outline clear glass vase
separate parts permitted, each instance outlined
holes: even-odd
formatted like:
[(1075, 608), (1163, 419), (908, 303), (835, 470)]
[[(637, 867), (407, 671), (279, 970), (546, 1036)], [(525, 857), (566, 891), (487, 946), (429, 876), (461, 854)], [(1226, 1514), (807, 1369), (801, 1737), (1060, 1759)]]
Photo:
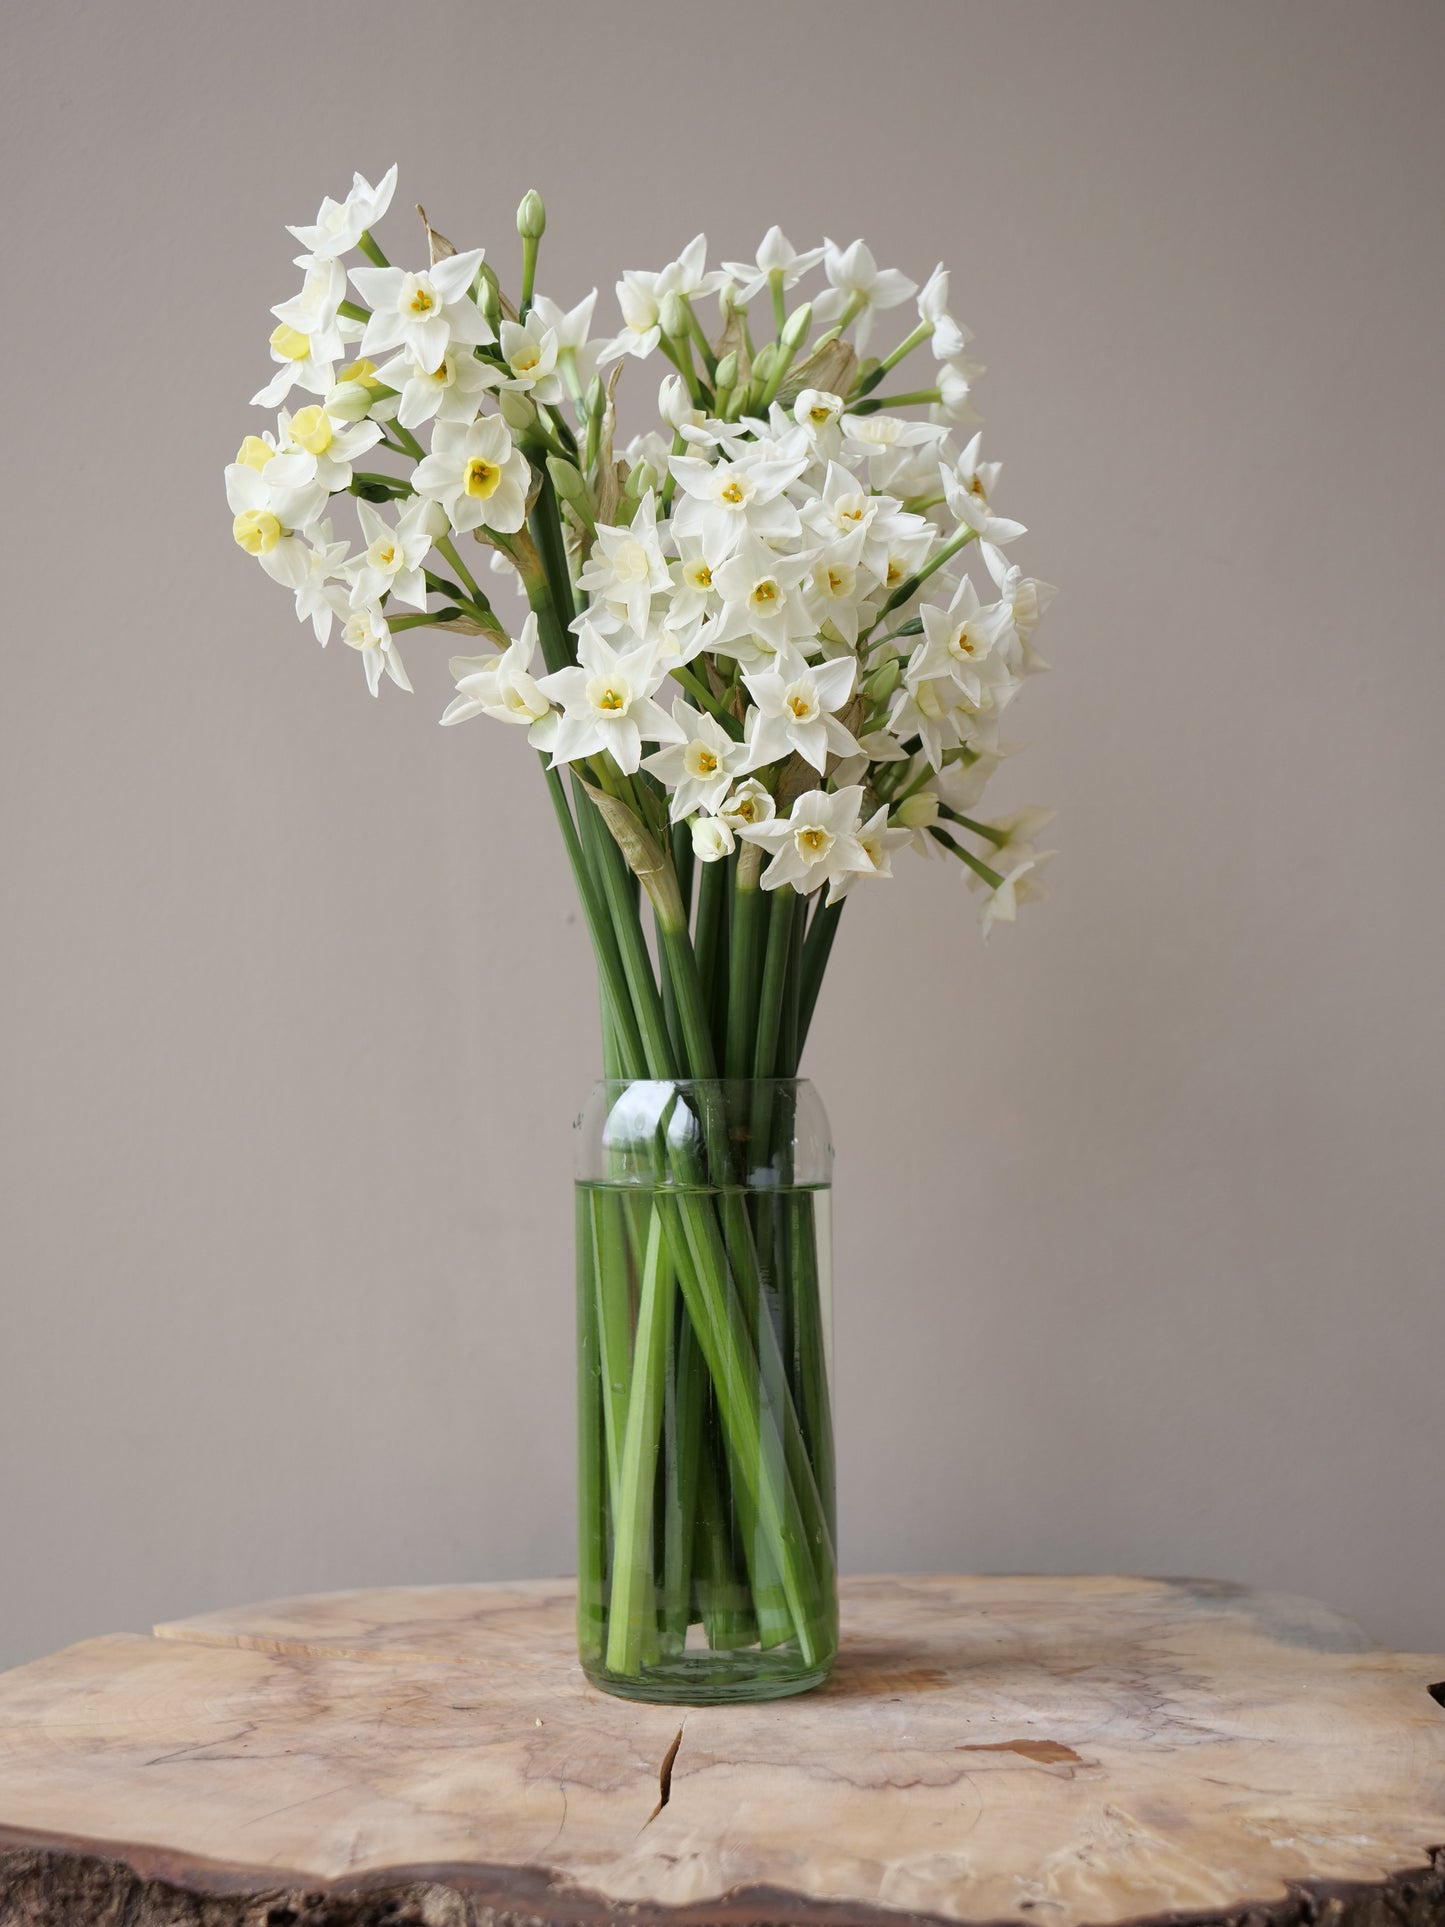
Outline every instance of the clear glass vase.
[(826, 1679), (836, 1650), (835, 1513), (829, 1374), (831, 1341), (830, 1144), (826, 1113), (807, 1081), (677, 1081), (599, 1082), (577, 1122), (576, 1217), (579, 1392), (579, 1650), (586, 1675), (607, 1692), (652, 1702), (701, 1703), (781, 1697), (807, 1690)]

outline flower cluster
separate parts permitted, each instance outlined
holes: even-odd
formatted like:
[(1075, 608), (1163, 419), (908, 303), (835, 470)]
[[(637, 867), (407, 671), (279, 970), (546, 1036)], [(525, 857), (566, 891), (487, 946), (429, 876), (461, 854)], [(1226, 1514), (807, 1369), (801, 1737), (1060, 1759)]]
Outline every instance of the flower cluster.
[[(286, 587), (324, 645), (335, 631), (360, 654), (373, 695), (383, 675), (409, 690), (397, 639), (410, 629), (441, 628), (481, 638), (484, 652), (452, 659), (456, 693), (442, 722), (482, 715), (523, 728), (554, 770), (568, 764), (655, 848), (762, 865), (760, 885), (840, 900), (860, 879), (885, 877), (902, 847), (956, 858), (984, 898), (984, 930), (1039, 891), (1041, 810), (989, 821), (977, 813), (984, 786), (1004, 755), (1002, 716), (1039, 659), (1033, 637), (1053, 591), (1009, 560), (1024, 527), (998, 510), (1000, 464), (983, 459), (972, 395), (978, 377), (940, 265), (921, 287), (855, 243), (796, 250), (775, 226), (751, 259), (708, 268), (702, 235), (660, 271), (627, 271), (617, 285), (621, 330), (593, 335), (596, 291), (567, 310), (533, 287), (545, 216), (535, 193), (518, 210), (523, 275), (515, 304), (480, 248), (458, 251), (423, 220), (428, 263), (414, 270), (390, 265), (372, 234), (394, 195), (396, 168), (297, 227), (301, 292), (273, 308), (272, 377), (253, 401), (277, 412), (274, 428), (247, 436), (225, 476), (235, 541)], [(614, 400), (622, 370), (655, 354), (666, 359), (656, 426), (617, 447)], [(462, 536), (491, 549), (490, 566), (519, 580), (531, 610), (520, 626), (503, 622), (464, 558)], [(879, 322), (903, 309), (909, 321), (886, 354), (869, 356)], [(356, 499), (357, 534), (339, 539), (331, 510), (337, 495)], [(908, 387), (894, 373), (915, 352), (927, 365)]]

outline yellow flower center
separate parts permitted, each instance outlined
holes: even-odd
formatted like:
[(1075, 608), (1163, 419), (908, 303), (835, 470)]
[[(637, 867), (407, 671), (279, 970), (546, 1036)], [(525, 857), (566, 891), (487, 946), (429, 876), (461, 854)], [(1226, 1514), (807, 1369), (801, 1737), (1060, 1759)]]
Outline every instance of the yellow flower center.
[(367, 559), (371, 566), (386, 570), (392, 569), (396, 564), (398, 557), (394, 542), (387, 539), (379, 539), (370, 546)]
[(961, 626), (954, 639), (954, 647), (958, 652), (971, 657), (976, 653), (974, 643), (966, 626)]
[(410, 311), (416, 315), (425, 315), (431, 312), (436, 305), (434, 297), (424, 284), (418, 284), (414, 289), (407, 304)]
[(494, 493), (501, 479), (501, 468), (479, 457), (474, 457), (468, 462), (465, 481), (465, 493), (470, 497), (486, 500)]
[(731, 813), (743, 821), (750, 823), (756, 819), (757, 811), (756, 799), (752, 797), (744, 797), (736, 801), (732, 808)]
[(710, 775), (716, 772), (718, 765), (716, 756), (711, 752), (705, 749), (701, 749), (697, 752), (696, 761), (699, 774)]
[(810, 409), (809, 414), (811, 420), (819, 425), (825, 423), (830, 419), (832, 411), (825, 406), (815, 405)]
[(829, 568), (827, 572), (827, 584), (830, 593), (835, 596), (840, 596), (845, 592), (846, 584), (843, 572), (835, 568)]
[(318, 457), (325, 454), (333, 439), (332, 425), (324, 408), (314, 404), (301, 409), (291, 420), (289, 431), (291, 440), (308, 453)]
[(890, 558), (887, 567), (886, 581), (889, 586), (896, 584), (903, 576), (903, 564), (896, 558)]
[(262, 555), (270, 553), (276, 546), (282, 535), (281, 524), (276, 516), (267, 511), (253, 509), (236, 514), (233, 523), (233, 538), (250, 555)]
[(530, 374), (538, 367), (541, 358), (540, 350), (533, 346), (529, 346), (521, 351), (512, 361), (513, 373), (519, 376)]
[(269, 346), (283, 360), (300, 361), (310, 356), (311, 346), (310, 337), (284, 323), (278, 325), (269, 336)]
[(839, 509), (839, 519), (856, 523), (862, 520), (865, 510), (862, 505), (850, 507), (844, 507)]
[(813, 714), (814, 706), (811, 698), (803, 693), (796, 693), (789, 696), (786, 700), (788, 708), (797, 720), (804, 720)]
[(729, 481), (720, 492), (720, 499), (731, 505), (740, 505), (744, 500), (744, 492), (741, 486), (735, 481)]
[(825, 856), (831, 847), (834, 840), (829, 831), (820, 826), (808, 826), (795, 831), (795, 844), (800, 854), (810, 861), (815, 861)]
[(276, 451), (260, 437), (248, 434), (243, 441), (236, 457), (236, 463), (260, 472), (273, 457)]
[(626, 698), (624, 693), (609, 685), (603, 688), (597, 697), (597, 706), (602, 710), (613, 713), (623, 710), (626, 706)]
[(699, 589), (706, 590), (712, 588), (712, 573), (710, 567), (704, 562), (700, 562), (694, 565), (691, 578), (694, 586)]
[(776, 602), (779, 593), (776, 582), (772, 579), (764, 579), (756, 584), (752, 593), (752, 600), (757, 605), (766, 606)]

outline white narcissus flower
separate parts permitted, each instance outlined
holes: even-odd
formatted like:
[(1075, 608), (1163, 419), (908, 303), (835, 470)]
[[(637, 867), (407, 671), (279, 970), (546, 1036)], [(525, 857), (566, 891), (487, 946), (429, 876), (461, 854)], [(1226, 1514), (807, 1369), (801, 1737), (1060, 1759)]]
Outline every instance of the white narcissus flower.
[(502, 418), (493, 414), (468, 424), (439, 422), (432, 435), (432, 452), (417, 465), (411, 481), (418, 492), (441, 502), (455, 531), (462, 533), (484, 526), (502, 534), (513, 534), (523, 526), (532, 471), (525, 455), (513, 445), (511, 434)]
[(976, 434), (951, 468), (947, 463), (940, 464), (940, 474), (948, 507), (961, 524), (973, 530), (982, 543), (1001, 547), (1025, 533), (1025, 525), (998, 516), (992, 511), (991, 500), (1001, 469), (1001, 463), (981, 463), (978, 458), (982, 435)]
[(762, 639), (767, 652), (774, 655), (792, 641), (811, 639), (816, 629), (799, 588), (812, 568), (812, 551), (793, 556), (782, 555), (749, 532), (734, 554), (713, 572), (713, 581), (724, 605), (709, 645), (716, 651), (741, 655), (745, 661), (755, 661), (762, 655), (753, 639)]
[(735, 830), (725, 821), (716, 816), (698, 816), (690, 825), (692, 846), (695, 856), (704, 863), (714, 862), (731, 855), (736, 846)]
[(926, 421), (917, 421), (882, 413), (844, 416), (842, 426), (845, 440), (844, 460), (855, 466), (867, 460), (868, 487), (902, 496), (921, 492), (914, 482), (932, 481), (939, 445), (947, 438), (947, 425)]
[(412, 694), (412, 688), (392, 637), (388, 623), (378, 607), (369, 605), (351, 611), (347, 616), (342, 633), (345, 642), (361, 654), (370, 693), (377, 697), (383, 671), (400, 689)]
[(712, 463), (696, 457), (673, 456), (669, 467), (685, 498), (674, 505), (673, 526), (679, 536), (697, 536), (709, 554), (721, 558), (731, 554), (749, 531), (768, 542), (795, 540), (801, 528), (798, 514), (783, 492), (801, 475), (805, 460), (781, 462), (746, 459)]
[(345, 619), (349, 606), (349, 588), (339, 572), (350, 545), (345, 541), (333, 541), (332, 524), (326, 519), (308, 531), (304, 555), (306, 574), (295, 586), (295, 604), (298, 621), (311, 621), (317, 639), (325, 648), (337, 618)]
[(825, 241), (824, 268), (831, 286), (813, 304), (815, 321), (826, 328), (846, 318), (857, 320), (856, 345), (861, 356), (869, 340), (874, 312), (898, 306), (917, 291), (917, 284), (895, 269), (880, 270), (865, 243), (860, 238), (843, 250), (830, 240)]
[(578, 398), (584, 393), (595, 372), (602, 344), (588, 338), (597, 297), (596, 288), (569, 311), (542, 294), (535, 295), (532, 311), (543, 326), (554, 334), (557, 347), (557, 362), (574, 394)]
[(799, 652), (790, 647), (780, 651), (771, 668), (745, 673), (744, 681), (756, 707), (747, 716), (749, 768), (760, 768), (796, 752), (822, 775), (829, 755), (846, 756), (857, 753), (859, 744), (833, 713), (847, 701), (853, 689), (857, 664), (851, 655), (810, 667)]
[(756, 779), (750, 777), (738, 785), (724, 801), (716, 814), (738, 831), (749, 825), (771, 821), (776, 816), (776, 802), (770, 791)]
[(1029, 845), (1020, 845), (1009, 850), (1007, 868), (1000, 871), (1001, 881), (997, 886), (991, 886), (970, 869), (965, 868), (965, 879), (972, 889), (989, 888), (989, 894), (983, 906), (980, 921), (985, 941), (997, 922), (1015, 922), (1019, 905), (1025, 902), (1041, 900), (1047, 895), (1041, 877), (1041, 869), (1056, 853), (1052, 851), (1038, 852)]
[(797, 252), (778, 226), (774, 225), (766, 233), (759, 247), (755, 263), (725, 262), (725, 272), (737, 283), (736, 305), (744, 308), (777, 277), (776, 284), (783, 290), (790, 289), (823, 258), (823, 247)]
[(414, 497), (401, 511), (394, 527), (374, 507), (363, 500), (358, 502), (358, 515), (368, 547), (348, 567), (354, 607), (378, 602), (388, 594), (418, 610), (426, 609), (427, 593), (422, 564), (445, 517), (437, 504), (426, 498)]
[(926, 645), (921, 645), (909, 667), (914, 675), (929, 675), (945, 668), (973, 703), (982, 704), (985, 681), (993, 678), (987, 666), (997, 650), (1010, 669), (1015, 652), (1012, 613), (1008, 605), (1001, 601), (982, 606), (972, 580), (965, 574), (947, 610), (929, 604), (921, 610)]
[(469, 347), (450, 345), (439, 363), (429, 369), (418, 365), (407, 353), (397, 355), (374, 372), (376, 380), (399, 391), (396, 418), (408, 431), (417, 429), (430, 419), (468, 423), (474, 419), (492, 386), (487, 365), (479, 360)]
[(652, 596), (672, 589), (672, 577), (662, 551), (656, 525), (656, 498), (653, 490), (647, 490), (629, 526), (598, 523), (594, 546), (577, 580), (595, 609), (600, 603), (609, 619), (598, 625), (609, 631), (625, 620), (639, 639), (647, 637)]
[(852, 784), (832, 793), (812, 789), (797, 798), (789, 816), (743, 827), (739, 833), (744, 841), (756, 844), (773, 854), (759, 881), (766, 891), (790, 884), (800, 894), (810, 894), (826, 882), (851, 871), (868, 872), (874, 867), (872, 858), (863, 850), (858, 834), (863, 788)]
[(412, 273), (397, 267), (355, 266), (349, 278), (372, 312), (361, 341), (362, 354), (370, 357), (401, 345), (418, 366), (436, 370), (450, 346), (471, 347), (492, 343), (493, 331), (468, 292), (485, 255), (483, 249), (474, 249), (438, 260), (428, 270)]
[(382, 426), (366, 419), (352, 424), (339, 415), (333, 415), (324, 403), (312, 403), (291, 414), (283, 409), (278, 420), (278, 442), (282, 467), (273, 471), (272, 480), (284, 479), (297, 485), (316, 481), (331, 495), (350, 488), (353, 461), (382, 440)]
[(839, 454), (842, 444), (841, 418), (845, 408), (844, 399), (833, 392), (806, 387), (797, 395), (792, 412), (793, 420), (807, 436), (813, 460), (832, 462)]
[(980, 364), (967, 361), (952, 360), (942, 364), (938, 371), (939, 400), (933, 405), (930, 412), (933, 419), (954, 426), (974, 425), (981, 419), (971, 399), (973, 382), (984, 372)]
[(986, 659), (980, 670), (981, 696), (976, 701), (955, 681), (950, 667), (926, 641), (910, 660), (904, 682), (895, 693), (887, 720), (890, 732), (902, 741), (918, 735), (932, 768), (941, 770), (947, 751), (961, 745), (993, 754), (998, 750), (997, 720), (1019, 686), (996, 654)]
[(857, 842), (867, 861), (867, 867), (840, 870), (830, 881), (828, 903), (835, 903), (845, 896), (859, 878), (892, 876), (891, 851), (910, 841), (910, 832), (905, 828), (889, 828), (888, 823), (888, 808), (885, 803), (857, 832)]
[(257, 557), (268, 574), (294, 591), (311, 572), (305, 544), (296, 534), (309, 528), (325, 512), (326, 490), (314, 481), (297, 486), (269, 479), (268, 472), (286, 459), (277, 455), (259, 468), (244, 460), (229, 464), (225, 471), (227, 500), (233, 514), (233, 538), (247, 553)]
[(448, 726), (480, 714), (516, 726), (527, 727), (530, 745), (540, 750), (551, 750), (558, 724), (550, 702), (532, 674), (538, 640), (537, 617), (530, 611), (518, 637), (502, 652), (479, 657), (454, 657), (448, 665), (458, 691), (439, 721)]
[(618, 304), (624, 320), (624, 329), (600, 350), (599, 362), (606, 363), (628, 354), (644, 359), (656, 349), (661, 337), (660, 320), (662, 304), (669, 294), (676, 293), (692, 300), (716, 291), (729, 279), (725, 271), (705, 271), (706, 237), (699, 233), (677, 259), (658, 272), (627, 270), (616, 285)]
[(374, 188), (359, 172), (354, 174), (351, 190), (344, 201), (338, 202), (330, 197), (323, 198), (315, 224), (308, 226), (290, 226), (289, 231), (318, 261), (339, 256), (357, 245), (363, 232), (374, 226), (386, 212), (393, 195), (397, 178), (397, 166), (393, 163)]
[(728, 734), (714, 716), (696, 710), (679, 696), (672, 705), (672, 717), (683, 738), (643, 759), (643, 766), (673, 791), (668, 812), (673, 823), (700, 811), (717, 813), (733, 781), (747, 765), (747, 748)]
[(918, 294), (919, 321), (931, 329), (931, 344), (935, 358), (940, 361), (951, 361), (963, 355), (970, 337), (970, 331), (958, 323), (948, 311), (949, 291), (949, 273), (940, 263)]
[(556, 333), (544, 324), (534, 312), (521, 322), (505, 318), (500, 323), (500, 351), (509, 371), (506, 375), (494, 367), (488, 369), (491, 385), (504, 390), (526, 394), (537, 404), (555, 404), (563, 399), (563, 384), (556, 367), (559, 349)]
[(610, 753), (623, 774), (635, 774), (640, 766), (643, 740), (672, 743), (683, 740), (683, 731), (652, 698), (667, 672), (652, 644), (641, 644), (623, 651), (614, 650), (592, 623), (583, 621), (579, 632), (578, 663), (540, 678), (538, 686), (547, 697), (563, 705), (563, 712), (552, 747), (552, 767), (600, 753)]
[(303, 255), (297, 262), (306, 267), (301, 293), (271, 308), (276, 319), (308, 337), (331, 335), (336, 329), (339, 304), (345, 298), (347, 281), (345, 268), (340, 260), (330, 257), (312, 260)]
[(1024, 576), (1018, 566), (1010, 564), (1000, 551), (991, 544), (983, 544), (984, 561), (1000, 592), (1001, 599), (1009, 606), (1021, 648), (1021, 671), (1027, 675), (1046, 669), (1048, 665), (1033, 647), (1033, 638), (1044, 613), (1058, 592), (1052, 584)]
[(335, 365), (344, 355), (344, 344), (337, 328), (312, 336), (279, 321), (269, 337), (269, 353), (278, 366), (274, 377), (251, 398), (253, 405), (276, 407), (285, 399), (296, 385), (313, 394), (325, 395), (332, 386)]

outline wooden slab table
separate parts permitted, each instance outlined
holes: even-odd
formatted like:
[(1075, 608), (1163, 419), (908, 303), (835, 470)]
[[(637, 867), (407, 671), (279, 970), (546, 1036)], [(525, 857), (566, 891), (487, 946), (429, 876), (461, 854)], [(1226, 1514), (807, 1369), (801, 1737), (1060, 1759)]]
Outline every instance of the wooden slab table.
[(695, 1927), (936, 1921), (1108, 1927), (1121, 1922), (1207, 1921), (1381, 1927), (1445, 1922), (1445, 1797), (1444, 1659), (1376, 1649), (1352, 1622), (1312, 1602), (1204, 1582), (1098, 1578), (860, 1578), (844, 1585), (844, 1654), (824, 1691), (776, 1704), (686, 1710), (626, 1703), (596, 1693), (575, 1666), (570, 1583), (368, 1591), (290, 1600), (92, 1640), (0, 1677), (0, 1921), (7, 1927), (369, 1927), (373, 1923)]

